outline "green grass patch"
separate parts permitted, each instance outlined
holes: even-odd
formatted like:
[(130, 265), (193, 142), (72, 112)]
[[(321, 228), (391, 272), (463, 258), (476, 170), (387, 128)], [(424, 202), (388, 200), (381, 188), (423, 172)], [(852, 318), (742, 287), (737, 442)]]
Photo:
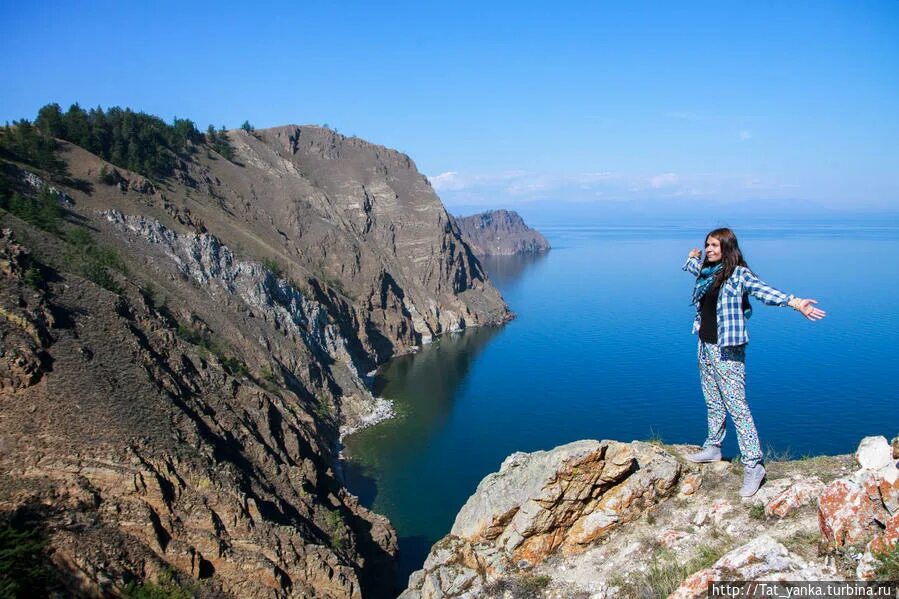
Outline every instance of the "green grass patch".
[(210, 333), (191, 327), (179, 323), (177, 331), (178, 337), (187, 342), (200, 348), (209, 354), (214, 356), (228, 373), (235, 377), (241, 377), (249, 374), (249, 369), (243, 361), (236, 357), (229, 355), (225, 350), (225, 344)]
[(275, 260), (271, 258), (266, 257), (261, 260), (262, 265), (267, 269), (272, 272), (275, 277), (279, 279), (283, 277), (284, 270), (280, 263)]
[(346, 548), (348, 539), (347, 538), (344, 520), (338, 510), (328, 511), (326, 518), (326, 531), (329, 537), (330, 546), (338, 553)]
[(78, 274), (104, 288), (120, 295), (125, 291), (110, 273), (110, 269), (127, 275), (128, 271), (124, 262), (115, 250), (98, 244), (90, 233), (85, 229), (78, 227), (66, 231), (65, 240), (69, 243), (64, 256), (68, 267)]
[(190, 599), (194, 597), (194, 593), (180, 585), (175, 579), (173, 573), (169, 570), (161, 572), (155, 582), (151, 581), (146, 581), (140, 584), (133, 582), (126, 587), (123, 592), (123, 596), (127, 599)]
[(618, 596), (631, 598), (646, 597), (668, 597), (689, 576), (698, 571), (711, 566), (726, 552), (726, 544), (719, 543), (715, 546), (707, 545), (701, 545), (697, 547), (695, 555), (685, 563), (680, 563), (676, 558), (673, 552), (667, 549), (662, 549), (656, 554), (656, 558), (646, 571), (640, 572), (634, 572), (632, 579), (628, 580), (624, 576), (618, 575), (609, 580), (611, 585), (618, 587), (619, 591)]
[(766, 520), (767, 518), (764, 505), (760, 504), (752, 504), (749, 509), (749, 514), (753, 519), (762, 520)]
[(536, 599), (543, 596), (543, 592), (552, 580), (549, 576), (543, 575), (524, 574), (519, 576), (502, 578), (492, 581), (484, 587), (484, 592), (491, 597), (510, 597), (513, 599)]
[(899, 543), (895, 543), (889, 551), (883, 552), (875, 552), (874, 557), (878, 563), (874, 573), (878, 581), (894, 581), (899, 580)]
[(267, 365), (263, 365), (260, 372), (260, 377), (264, 380), (270, 383), (274, 384), (278, 384), (278, 378), (271, 366)]

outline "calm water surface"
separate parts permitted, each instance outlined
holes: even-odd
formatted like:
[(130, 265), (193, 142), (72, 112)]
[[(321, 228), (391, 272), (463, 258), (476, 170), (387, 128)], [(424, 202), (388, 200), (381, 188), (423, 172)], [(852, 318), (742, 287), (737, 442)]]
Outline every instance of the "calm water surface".
[[(702, 443), (707, 428), (696, 360), (696, 337), (689, 334), (694, 313), (689, 301), (694, 278), (680, 270), (690, 248), (702, 246), (705, 229), (676, 226), (643, 227), (547, 226), (536, 224), (554, 247), (546, 256), (486, 259), (483, 264), (517, 318), (503, 327), (479, 328), (444, 337), (416, 354), (398, 358), (383, 367), (376, 381), (376, 394), (394, 400), (398, 417), (347, 438), (346, 484), (366, 505), (390, 518), (400, 535), (402, 587), (411, 572), (420, 567), (431, 545), (450, 530), (456, 513), (486, 474), (494, 472), (510, 452), (544, 450), (582, 438), (627, 440), (660, 437), (667, 443)], [(899, 222), (855, 226), (778, 224), (735, 229), (748, 262), (761, 279), (788, 293), (815, 298), (828, 314), (824, 320), (812, 323), (791, 309), (766, 306), (754, 299), (747, 356), (747, 394), (764, 449), (774, 456), (850, 453), (863, 435), (895, 436), (899, 431), (897, 390), (899, 314), (893, 304), (899, 285)], [(736, 434), (729, 421), (724, 457), (737, 455)]]

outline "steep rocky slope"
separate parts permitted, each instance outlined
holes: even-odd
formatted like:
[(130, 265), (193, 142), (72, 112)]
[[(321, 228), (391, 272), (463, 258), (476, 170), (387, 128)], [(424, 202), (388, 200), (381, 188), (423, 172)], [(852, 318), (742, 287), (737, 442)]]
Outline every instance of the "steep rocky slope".
[(538, 253), (548, 251), (551, 246), (540, 232), (527, 226), (522, 218), (515, 211), (493, 210), (465, 217), (453, 217), (463, 237), (477, 255), (509, 255), (525, 253)]
[[(749, 500), (738, 497), (742, 467), (725, 461), (700, 465), (685, 461), (682, 456), (696, 448), (645, 443), (583, 440), (549, 450), (509, 455), (497, 472), (487, 476), (458, 514), (450, 533), (433, 547), (422, 569), (412, 575), (401, 599), (518, 598), (706, 597), (708, 582), (724, 580), (872, 580), (895, 575), (899, 560), (899, 443), (890, 447), (883, 436), (864, 438), (855, 456), (838, 456), (769, 463), (769, 481)], [(882, 551), (891, 551), (892, 558), (876, 560)], [(877, 570), (886, 562), (892, 573)]]
[[(172, 178), (157, 182), (118, 168), (101, 180), (111, 166), (75, 145), (60, 143), (71, 178), (52, 192), (65, 211), (65, 220), (47, 230), (30, 225), (8, 212), (0, 215), (0, 510), (41, 527), (58, 577), (54, 585), (85, 596), (106, 595), (169, 570), (199, 595), (246, 597), (389, 597), (397, 547), (395, 532), (387, 520), (366, 510), (342, 487), (333, 468), (339, 435), (384, 415), (386, 406), (370, 394), (368, 373), (385, 360), (449, 330), (505, 322), (511, 315), (427, 182), (406, 155), (320, 128), (292, 126), (254, 132), (232, 131), (233, 162), (205, 149), (180, 162)], [(17, 192), (33, 196), (44, 174), (9, 160), (2, 167)]]

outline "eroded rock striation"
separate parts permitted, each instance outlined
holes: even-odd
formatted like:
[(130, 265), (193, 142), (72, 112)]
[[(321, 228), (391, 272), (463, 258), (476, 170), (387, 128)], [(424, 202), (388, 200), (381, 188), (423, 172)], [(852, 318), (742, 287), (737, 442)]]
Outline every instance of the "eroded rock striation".
[(486, 212), (464, 217), (456, 216), (454, 220), (464, 238), (477, 256), (494, 255), (506, 255), (540, 253), (550, 250), (550, 244), (540, 232), (529, 227), (516, 212), (505, 210), (492, 210)]
[[(371, 395), (369, 373), (387, 359), (452, 330), (505, 322), (512, 316), (424, 177), (405, 154), (318, 127), (287, 127), (229, 134), (235, 150), (232, 162), (201, 147), (166, 180), (158, 182), (110, 165), (75, 145), (60, 143), (73, 185), (54, 184), (65, 218), (41, 230), (10, 213), (0, 213), (0, 504), (4, 516), (34, 523), (42, 531), (59, 590), (82, 596), (116, 595), (130, 582), (151, 581), (167, 571), (198, 596), (367, 598), (391, 597), (397, 549), (396, 532), (386, 519), (365, 509), (342, 485), (335, 467), (340, 436), (390, 414), (388, 403)], [(19, 162), (3, 159), (4, 186), (27, 197), (45, 186), (46, 176)]]

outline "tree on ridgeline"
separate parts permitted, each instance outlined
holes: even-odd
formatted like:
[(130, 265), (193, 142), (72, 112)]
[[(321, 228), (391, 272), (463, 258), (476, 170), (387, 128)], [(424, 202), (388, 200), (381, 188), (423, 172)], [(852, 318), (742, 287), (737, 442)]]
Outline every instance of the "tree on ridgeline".
[(63, 114), (58, 104), (49, 104), (40, 109), (34, 125), (46, 136), (60, 138), (80, 146), (117, 166), (131, 170), (152, 178), (165, 178), (173, 173), (177, 158), (190, 156), (203, 141), (203, 137), (191, 119), (174, 118), (171, 126), (158, 117), (126, 108), (112, 107), (105, 111), (100, 107), (85, 112), (76, 102)]
[(53, 103), (44, 106), (39, 111), (34, 124), (44, 135), (51, 137), (57, 137), (61, 138), (65, 137), (65, 133), (64, 116), (58, 103)]
[(68, 175), (67, 164), (56, 156), (57, 144), (55, 138), (44, 134), (27, 120), (22, 119), (0, 129), (0, 156), (13, 160), (17, 160), (34, 166), (45, 171), (53, 180), (60, 180)]
[(212, 124), (207, 127), (206, 139), (207, 143), (212, 147), (212, 149), (229, 161), (233, 160), (233, 147), (231, 146), (227, 131), (223, 124), (217, 132)]
[[(173, 174), (179, 158), (187, 159), (203, 145), (231, 161), (235, 154), (224, 125), (217, 130), (211, 124), (204, 136), (190, 119), (174, 117), (170, 125), (158, 117), (126, 108), (112, 107), (106, 110), (99, 106), (86, 111), (75, 102), (64, 113), (59, 104), (51, 103), (41, 108), (33, 124), (24, 118), (0, 129), (0, 156), (30, 164), (44, 170), (54, 179), (67, 176), (66, 164), (56, 156), (58, 139), (68, 141), (85, 149), (118, 167), (140, 173), (152, 179), (164, 179)], [(255, 129), (246, 121), (243, 128), (251, 132)]]
[(250, 124), (248, 120), (245, 120), (243, 124), (241, 125), (241, 129), (242, 129), (248, 133), (253, 133), (256, 129)]
[(85, 148), (89, 148), (90, 142), (90, 123), (88, 119), (88, 114), (75, 102), (65, 114), (64, 120), (65, 124), (65, 131), (64, 139)]

